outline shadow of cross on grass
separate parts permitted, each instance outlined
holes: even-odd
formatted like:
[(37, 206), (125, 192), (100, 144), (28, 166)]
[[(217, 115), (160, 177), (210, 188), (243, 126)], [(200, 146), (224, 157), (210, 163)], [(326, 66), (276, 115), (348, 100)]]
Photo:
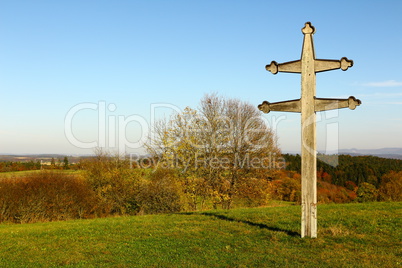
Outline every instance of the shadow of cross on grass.
[(232, 222), (238, 222), (242, 223), (247, 224), (254, 227), (258, 227), (262, 229), (266, 229), (271, 231), (287, 233), (286, 234), (293, 237), (300, 237), (300, 233), (299, 233), (292, 231), (283, 229), (276, 227), (272, 227), (265, 224), (252, 222), (252, 221), (236, 219), (224, 215), (212, 213), (213, 212), (205, 212), (199, 214), (212, 217), (218, 218), (216, 219), (224, 220)]

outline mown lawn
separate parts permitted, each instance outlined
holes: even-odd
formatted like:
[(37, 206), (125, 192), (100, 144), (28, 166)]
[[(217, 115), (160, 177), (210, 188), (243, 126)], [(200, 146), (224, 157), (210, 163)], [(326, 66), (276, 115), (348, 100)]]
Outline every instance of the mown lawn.
[(318, 218), (319, 230), (317, 239), (300, 239), (300, 206), (291, 206), (225, 210), (163, 215), (153, 215), (59, 222), (18, 225), (0, 224), (0, 267), (56, 267), (60, 266), (83, 267), (100, 267), (104, 266), (121, 267), (398, 267), (402, 266), (402, 202), (395, 203), (338, 204), (330, 205), (320, 205), (318, 209)]

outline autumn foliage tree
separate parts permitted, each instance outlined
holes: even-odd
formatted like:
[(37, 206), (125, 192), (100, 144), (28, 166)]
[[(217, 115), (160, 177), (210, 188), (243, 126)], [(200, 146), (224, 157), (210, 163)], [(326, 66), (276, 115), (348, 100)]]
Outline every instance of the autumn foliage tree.
[(129, 161), (118, 156), (112, 156), (101, 150), (97, 150), (95, 157), (88, 159), (82, 163), (85, 170), (84, 175), (88, 183), (96, 194), (98, 206), (103, 210), (97, 210), (99, 216), (114, 214), (118, 214), (122, 215), (127, 214), (134, 214), (138, 209), (138, 205), (136, 200), (136, 196), (140, 179), (140, 175), (136, 169), (130, 169), (130, 165)]
[[(154, 157), (159, 159), (160, 166), (181, 170), (183, 183), (191, 188), (185, 190), (196, 195), (201, 192), (207, 192), (213, 201), (215, 207), (220, 204), (224, 208), (230, 208), (238, 189), (240, 179), (251, 174), (257, 169), (265, 169), (267, 177), (270, 171), (276, 167), (276, 158), (281, 154), (276, 142), (275, 135), (263, 119), (259, 111), (251, 104), (234, 99), (227, 99), (214, 95), (206, 95), (201, 101), (198, 110), (187, 107), (182, 113), (174, 115), (170, 120), (159, 121), (154, 127), (150, 141), (147, 145), (148, 150)], [(194, 201), (201, 200), (206, 196), (199, 196), (192, 199)], [(187, 181), (188, 177), (191, 181)]]
[(378, 197), (378, 191), (374, 185), (366, 182), (362, 182), (364, 183), (361, 183), (357, 191), (357, 200), (360, 202), (369, 202), (376, 201)]
[(379, 190), (380, 200), (387, 201), (402, 201), (402, 172), (396, 172), (392, 171), (382, 176), (381, 180), (381, 184), (379, 188)]

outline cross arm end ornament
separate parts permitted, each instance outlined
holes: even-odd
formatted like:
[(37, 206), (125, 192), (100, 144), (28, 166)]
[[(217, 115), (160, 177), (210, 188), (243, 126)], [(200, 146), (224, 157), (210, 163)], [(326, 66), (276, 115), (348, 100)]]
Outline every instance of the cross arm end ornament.
[(338, 69), (340, 68), (345, 72), (348, 68), (353, 66), (353, 60), (349, 60), (348, 58), (344, 57), (339, 60), (332, 60), (316, 59), (314, 63), (314, 69), (316, 73), (321, 72)]
[(341, 57), (340, 64), (340, 68), (344, 71), (346, 71), (348, 68), (353, 66), (353, 60), (348, 60), (347, 57), (343, 57), (342, 59)]
[(297, 61), (292, 61), (278, 64), (276, 61), (272, 61), (269, 65), (266, 65), (266, 70), (271, 72), (273, 74), (277, 74), (278, 72), (297, 73), (301, 73), (301, 61), (299, 60), (295, 60)]
[(352, 110), (353, 110), (362, 103), (359, 99), (357, 99), (353, 96), (351, 96), (347, 99), (339, 99), (319, 98), (315, 98), (315, 112), (331, 110), (335, 109), (348, 108)]
[(269, 113), (271, 111), (270, 108), (270, 103), (267, 101), (263, 101), (263, 103), (259, 105), (258, 104), (258, 109), (263, 112), (265, 113)]

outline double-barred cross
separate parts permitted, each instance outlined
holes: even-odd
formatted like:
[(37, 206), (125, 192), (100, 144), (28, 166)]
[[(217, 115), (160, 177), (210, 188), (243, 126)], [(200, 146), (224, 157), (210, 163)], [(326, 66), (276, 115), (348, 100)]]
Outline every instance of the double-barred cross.
[(265, 101), (257, 107), (266, 114), (271, 111), (294, 112), (301, 113), (302, 141), (301, 151), (302, 163), (301, 175), (302, 179), (302, 200), (301, 237), (317, 237), (317, 182), (316, 141), (316, 112), (325, 111), (334, 109), (347, 108), (354, 109), (361, 104), (361, 101), (352, 96), (347, 99), (338, 99), (316, 98), (316, 73), (321, 72), (338, 69), (342, 69), (344, 71), (353, 66), (353, 61), (344, 57), (339, 60), (330, 60), (316, 59), (314, 49), (313, 40), (313, 36), (315, 29), (308, 21), (302, 29), (304, 36), (301, 59), (294, 61), (279, 64), (273, 60), (270, 64), (266, 66), (266, 70), (274, 74), (280, 72), (297, 73), (301, 73), (301, 99), (270, 103)]

